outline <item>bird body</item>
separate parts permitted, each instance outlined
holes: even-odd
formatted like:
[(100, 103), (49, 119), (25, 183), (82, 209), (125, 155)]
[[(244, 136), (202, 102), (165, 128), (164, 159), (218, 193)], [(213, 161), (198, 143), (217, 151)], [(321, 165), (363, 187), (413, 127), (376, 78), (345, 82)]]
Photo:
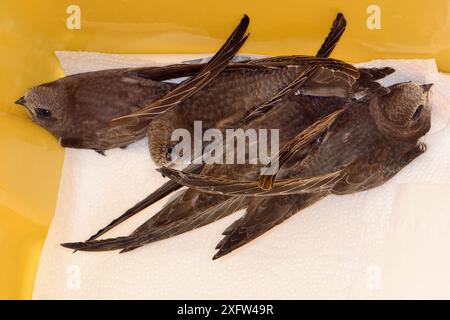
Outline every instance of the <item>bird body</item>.
[[(161, 102), (169, 101), (175, 99), (174, 105), (193, 95), (223, 71), (234, 56), (249, 37), (245, 33), (249, 24), (249, 17), (245, 14), (239, 24), (224, 44), (207, 64), (199, 65), (174, 65), (163, 67), (156, 67), (125, 69), (118, 69), (84, 73), (63, 78), (56, 81), (31, 88), (23, 97), (15, 102), (25, 107), (32, 120), (49, 131), (58, 138), (62, 146), (76, 148), (87, 148), (102, 152), (110, 148), (123, 147), (145, 136), (147, 123), (141, 123), (133, 127), (111, 128), (109, 124), (114, 119), (128, 114), (148, 106), (152, 108), (160, 107)], [(162, 81), (185, 76), (192, 75), (192, 77), (180, 85), (166, 83)]]
[[(164, 67), (149, 67), (129, 69), (120, 69), (92, 72), (66, 77), (53, 82), (31, 88), (17, 103), (25, 106), (32, 120), (56, 136), (64, 147), (92, 149), (102, 151), (112, 148), (123, 147), (145, 136), (149, 120), (147, 114), (142, 118), (142, 113), (161, 114), (188, 100), (183, 108), (182, 115), (198, 115), (202, 111), (205, 119), (214, 118), (216, 124), (222, 116), (230, 116), (230, 119), (223, 119), (225, 124), (233, 117), (231, 112), (223, 114), (224, 104), (219, 108), (214, 107), (234, 95), (249, 96), (241, 100), (248, 110), (271, 95), (270, 91), (262, 92), (262, 88), (268, 89), (268, 82), (274, 83), (274, 93), (285, 87), (290, 78), (296, 72), (295, 68), (282, 68), (291, 65), (301, 65), (299, 71), (310, 63), (310, 57), (295, 56), (259, 59), (258, 61), (229, 64), (232, 58), (246, 40), (245, 32), (249, 23), (249, 18), (245, 15), (240, 23), (214, 57), (207, 64), (183, 65), (172, 65)], [(346, 21), (339, 13), (335, 20), (331, 31), (318, 53), (318, 57), (328, 57), (345, 29)], [(127, 119), (135, 119), (134, 114), (141, 115), (141, 121), (131, 126), (116, 125)], [(261, 94), (261, 99), (255, 99), (253, 91), (245, 90), (245, 86), (255, 81), (260, 84), (251, 86), (261, 89), (254, 92)], [(179, 85), (163, 81), (181, 77), (192, 77)], [(194, 98), (198, 92), (204, 92), (197, 103)], [(111, 129), (110, 123), (113, 119), (116, 127)], [(333, 62), (328, 61), (327, 65), (332, 67)], [(221, 73), (225, 68), (226, 74)], [(212, 80), (214, 84), (208, 85)]]

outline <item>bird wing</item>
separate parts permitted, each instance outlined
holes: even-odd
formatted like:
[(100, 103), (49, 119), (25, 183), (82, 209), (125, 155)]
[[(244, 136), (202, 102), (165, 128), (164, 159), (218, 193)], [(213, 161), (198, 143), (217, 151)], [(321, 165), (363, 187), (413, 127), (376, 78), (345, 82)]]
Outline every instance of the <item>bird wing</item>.
[[(88, 241), (96, 239), (115, 227), (121, 223), (132, 217), (141, 211), (179, 189), (183, 186), (171, 180), (170, 180), (153, 192), (148, 196), (126, 211), (121, 215), (112, 221), (106, 226), (102, 228), (89, 238)], [(166, 216), (167, 212), (163, 211), (151, 217), (149, 221), (153, 224), (162, 224), (162, 221), (169, 221), (173, 220)], [(203, 166), (201, 165), (192, 165), (187, 168), (183, 171), (196, 173), (200, 172)]]
[[(195, 75), (207, 66), (207, 63), (201, 63), (199, 64), (174, 64), (166, 66), (145, 67), (139, 68), (132, 68), (125, 71), (125, 74), (129, 76), (152, 80), (155, 81), (163, 81), (186, 77), (190, 77)], [(257, 71), (269, 68), (277, 68), (277, 66), (251, 65), (244, 63), (230, 63), (226, 68), (227, 72), (234, 72), (244, 70), (253, 70)]]
[(144, 199), (139, 202), (135, 205), (127, 210), (121, 215), (110, 222), (109, 224), (102, 228), (89, 238), (88, 241), (95, 240), (115, 227), (156, 202), (163, 198), (167, 195), (177, 190), (182, 187), (182, 186), (172, 181), (169, 181), (163, 185)]
[(358, 69), (352, 65), (343, 61), (330, 58), (319, 57), (304, 55), (293, 55), (289, 56), (277, 56), (271, 57), (252, 60), (248, 62), (242, 63), (234, 63), (229, 66), (265, 66), (266, 68), (273, 67), (273, 68), (280, 67), (284, 67), (304, 65), (319, 64), (323, 63), (325, 65), (329, 68), (337, 71), (343, 73), (350, 75), (351, 77), (358, 78), (359, 74)]
[(395, 69), (388, 67), (381, 68), (358, 68), (360, 75), (354, 86), (354, 90), (360, 93), (366, 97), (378, 95), (384, 95), (389, 93), (390, 89), (381, 85), (381, 84), (375, 81), (381, 79), (394, 72), (395, 72)]
[[(200, 63), (188, 64), (184, 63), (182, 64), (178, 64), (162, 67), (153, 67), (133, 68), (126, 72), (130, 75), (157, 81), (161, 81), (190, 76), (194, 75), (202, 69), (207, 63)], [(340, 39), (345, 30), (347, 23), (342, 13), (338, 13), (334, 21), (331, 29), (327, 37), (318, 51), (316, 55), (318, 57), (327, 58), (331, 53)], [(255, 63), (255, 62), (249, 65), (249, 62), (253, 60), (243, 61), (244, 62), (231, 63), (227, 68), (227, 69), (251, 68)], [(262, 65), (266, 62), (274, 62), (273, 58), (263, 58), (261, 59), (256, 59), (257, 63)], [(284, 62), (285, 63), (289, 62), (295, 64), (297, 61), (295, 55), (287, 58)]]
[(318, 193), (314, 194), (307, 194), (275, 197), (271, 197), (262, 199), (254, 199), (247, 207), (245, 215), (231, 224), (223, 233), (225, 236), (217, 245), (218, 252), (214, 255), (213, 260), (217, 259), (248, 243), (284, 221), (300, 210), (311, 205), (326, 195), (326, 193)]
[(417, 157), (426, 151), (425, 145), (420, 143), (407, 150), (403, 150), (394, 145), (385, 145), (359, 157), (345, 168), (345, 178), (341, 179), (332, 187), (332, 192), (336, 194), (345, 194), (369, 189), (382, 184), (391, 178)]
[(342, 13), (338, 13), (334, 21), (331, 29), (327, 37), (319, 50), (316, 55), (318, 57), (323, 57), (328, 58), (331, 53), (334, 49), (345, 30), (347, 22), (345, 18)]
[(245, 15), (238, 26), (224, 44), (209, 62), (194, 76), (187, 81), (179, 85), (173, 90), (163, 97), (140, 110), (129, 115), (113, 119), (111, 122), (111, 127), (121, 126), (127, 124), (134, 124), (139, 123), (140, 119), (149, 119), (172, 108), (188, 98), (200, 90), (224, 70), (234, 56), (246, 41), (248, 37), (245, 33), (249, 24), (249, 17)]
[(332, 124), (337, 120), (346, 109), (340, 109), (330, 114), (323, 117), (301, 132), (292, 140), (282, 147), (277, 157), (271, 161), (263, 171), (263, 174), (258, 181), (245, 181), (233, 180), (221, 177), (214, 177), (206, 175), (183, 172), (174, 169), (163, 167), (158, 169), (161, 173), (177, 183), (206, 192), (220, 194), (233, 195), (262, 196), (297, 193), (316, 192), (331, 188), (335, 182), (343, 176), (339, 170), (321, 175), (309, 177), (301, 177), (275, 180), (278, 171), (267, 174), (267, 169), (272, 168), (273, 164), (277, 164), (276, 168), (280, 168), (295, 154), (302, 152), (306, 155), (315, 147), (319, 140), (329, 129)]
[(130, 76), (135, 77), (157, 81), (164, 81), (178, 78), (191, 76), (196, 74), (203, 68), (205, 67), (206, 63), (201, 64), (176, 64), (165, 66), (144, 67), (138, 68), (134, 68), (128, 69), (125, 73)]
[[(206, 203), (199, 203), (201, 200), (195, 200), (193, 196), (186, 199), (183, 195), (180, 195), (164, 208), (160, 212), (171, 212), (169, 216), (183, 216), (183, 217), (161, 225), (155, 225), (152, 223), (145, 223), (130, 235), (122, 237), (100, 240), (81, 242), (68, 243), (60, 244), (64, 247), (76, 250), (85, 251), (99, 251), (118, 250), (129, 251), (145, 244), (171, 237), (203, 226), (213, 222), (242, 208), (244, 201), (244, 197), (224, 198), (214, 201), (215, 196), (204, 194), (201, 201)], [(182, 214), (177, 213), (181, 210)]]
[(383, 67), (381, 68), (359, 68), (358, 71), (360, 75), (359, 79), (368, 80), (379, 80), (395, 72), (395, 69), (394, 69), (390, 67)]
[(170, 217), (170, 223), (163, 219), (164, 224), (158, 224), (149, 220), (134, 231), (131, 235), (139, 237), (139, 239), (145, 239), (145, 241), (139, 240), (134, 244), (123, 248), (121, 252), (125, 252), (133, 250), (144, 244), (161, 240), (181, 234), (198, 228), (214, 222), (239, 210), (244, 208), (247, 201), (242, 197), (235, 197), (231, 198), (227, 197), (200, 193), (194, 190), (190, 190), (185, 193), (190, 193), (188, 203), (183, 196), (181, 201), (176, 201), (167, 207), (166, 213), (162, 217)]
[(266, 113), (274, 106), (285, 98), (289, 96), (305, 83), (311, 76), (317, 73), (319, 66), (315, 65), (308, 65), (305, 69), (301, 70), (299, 75), (287, 86), (275, 94), (273, 97), (256, 108), (244, 119), (244, 123), (248, 123), (260, 116)]
[(163, 167), (158, 170), (175, 182), (194, 189), (207, 193), (231, 196), (261, 197), (279, 195), (284, 195), (300, 193), (311, 193), (331, 190), (336, 182), (342, 178), (342, 172), (338, 171), (312, 177), (308, 177), (281, 179), (275, 181), (270, 190), (260, 188), (258, 181), (249, 181), (235, 180), (215, 177), (198, 174), (180, 172), (174, 169)]
[(331, 92), (336, 87), (348, 91), (352, 91), (352, 86), (359, 77), (359, 73), (356, 68), (346, 63), (331, 59), (312, 58), (306, 59), (302, 69), (300, 63), (296, 66), (299, 71), (298, 76), (285, 87), (274, 95), (271, 99), (256, 107), (247, 115), (243, 122), (248, 123), (257, 118), (265, 114), (269, 111), (276, 105), (297, 92), (303, 86), (307, 84), (309, 89), (323, 90), (323, 88), (328, 88)]

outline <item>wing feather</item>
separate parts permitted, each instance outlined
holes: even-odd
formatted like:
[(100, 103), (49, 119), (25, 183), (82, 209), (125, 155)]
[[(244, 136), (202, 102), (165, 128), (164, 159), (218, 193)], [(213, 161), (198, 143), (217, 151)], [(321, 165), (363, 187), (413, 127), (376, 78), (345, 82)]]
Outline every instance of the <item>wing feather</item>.
[(224, 70), (234, 56), (239, 50), (248, 38), (248, 34), (244, 36), (249, 24), (249, 17), (245, 15), (238, 26), (224, 44), (209, 62), (195, 75), (187, 81), (180, 85), (163, 97), (140, 110), (129, 115), (113, 119), (110, 124), (113, 127), (128, 125), (135, 125), (141, 121), (150, 119), (169, 110), (187, 99), (200, 90)]

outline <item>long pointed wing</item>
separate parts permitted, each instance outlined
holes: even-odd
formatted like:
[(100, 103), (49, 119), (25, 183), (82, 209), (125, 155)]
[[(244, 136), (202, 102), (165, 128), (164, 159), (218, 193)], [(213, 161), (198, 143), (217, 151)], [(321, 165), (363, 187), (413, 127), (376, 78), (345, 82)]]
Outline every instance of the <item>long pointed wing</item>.
[(302, 209), (311, 205), (326, 195), (326, 193), (318, 194), (296, 195), (283, 197), (273, 197), (262, 199), (255, 199), (248, 206), (245, 216), (237, 220), (224, 231), (225, 236), (216, 247), (219, 251), (214, 255), (213, 260), (217, 259), (231, 252), (257, 238), (284, 221)]
[(199, 72), (207, 64), (173, 64), (166, 66), (145, 67), (137, 68), (132, 68), (126, 71), (126, 74), (130, 76), (158, 81), (162, 81), (184, 77), (192, 76)]
[[(200, 64), (176, 64), (165, 66), (148, 67), (134, 68), (129, 69), (125, 71), (127, 75), (140, 78), (148, 79), (156, 81), (162, 81), (185, 77), (190, 77), (195, 75), (207, 66), (207, 63), (202, 63)], [(232, 63), (231, 63), (225, 68), (232, 71), (247, 70), (263, 70), (267, 68), (277, 68), (274, 66), (266, 66), (262, 64)]]
[(115, 227), (151, 205), (156, 202), (163, 198), (167, 195), (181, 188), (182, 186), (170, 180), (148, 196), (126, 211), (121, 215), (110, 222), (109, 224), (102, 228), (89, 238), (88, 241), (95, 240)]
[[(300, 60), (294, 65), (298, 66), (302, 65), (304, 68), (298, 68), (299, 75), (285, 87), (277, 93), (270, 99), (252, 110), (243, 121), (244, 124), (247, 124), (256, 118), (265, 114), (279, 103), (305, 87), (311, 90), (321, 91), (329, 89), (331, 95), (338, 88), (352, 95), (352, 87), (360, 75), (357, 69), (353, 66), (337, 60), (321, 58), (304, 58), (304, 62), (300, 64)], [(282, 62), (266, 62), (266, 66), (279, 64)], [(285, 65), (288, 69), (291, 65)]]
[[(153, 192), (148, 196), (126, 211), (121, 215), (112, 221), (106, 226), (101, 229), (96, 233), (89, 238), (88, 241), (94, 240), (98, 238), (107, 232), (128, 219), (132, 217), (146, 208), (167, 196), (168, 195), (182, 187), (183, 186), (171, 180), (170, 180)], [(200, 172), (203, 166), (201, 165), (194, 165), (189, 167), (184, 171), (196, 173)], [(161, 214), (157, 214), (150, 219), (150, 220), (154, 222), (160, 221), (164, 219)]]
[(310, 193), (328, 191), (343, 177), (342, 172), (338, 171), (314, 177), (309, 177), (293, 178), (276, 180), (273, 185), (272, 189), (266, 190), (259, 187), (259, 181), (245, 181), (217, 178), (198, 174), (186, 173), (165, 167), (157, 169), (172, 180), (183, 185), (203, 192), (231, 196), (261, 197), (279, 195), (285, 195), (301, 193)]
[[(146, 239), (145, 242), (141, 241), (135, 245), (129, 246), (122, 249), (121, 253), (131, 251), (144, 244), (150, 243), (168, 238), (196, 229), (214, 222), (235, 212), (245, 207), (247, 202), (243, 197), (237, 197), (229, 198), (219, 197), (220, 201), (206, 209), (197, 209), (195, 206), (189, 210), (182, 208), (183, 204), (178, 205), (176, 209), (180, 209), (186, 213), (183, 218), (164, 225), (153, 225), (149, 226), (145, 223), (133, 232), (133, 234)], [(214, 196), (208, 195), (209, 200)]]
[(323, 57), (328, 58), (331, 53), (334, 49), (345, 30), (347, 22), (346, 22), (345, 18), (342, 13), (338, 13), (334, 21), (330, 32), (319, 50), (316, 55), (318, 57)]
[[(116, 250), (120, 249), (124, 252), (129, 251), (146, 244), (168, 238), (206, 225), (233, 213), (237, 210), (243, 208), (244, 200), (242, 197), (229, 198), (205, 210), (199, 210), (193, 207), (189, 214), (181, 219), (166, 224), (150, 226), (149, 228), (143, 228), (146, 223), (129, 236), (100, 240), (81, 242), (68, 243), (60, 244), (64, 247), (76, 250), (85, 251), (103, 251)], [(184, 203), (176, 204), (177, 208), (183, 210)]]
[(204, 66), (202, 70), (190, 79), (182, 84), (160, 99), (154, 102), (149, 106), (129, 115), (111, 120), (111, 127), (126, 125), (133, 125), (139, 123), (140, 121), (147, 120), (172, 108), (188, 98), (200, 90), (224, 70), (234, 56), (246, 41), (248, 34), (244, 36), (249, 24), (249, 17), (245, 15), (238, 26), (225, 43), (208, 63)]

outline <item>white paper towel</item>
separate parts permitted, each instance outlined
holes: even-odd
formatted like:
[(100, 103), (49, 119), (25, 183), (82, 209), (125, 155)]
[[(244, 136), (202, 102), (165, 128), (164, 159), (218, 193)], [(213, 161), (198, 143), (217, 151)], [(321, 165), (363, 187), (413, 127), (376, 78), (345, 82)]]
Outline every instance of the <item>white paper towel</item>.
[[(279, 299), (302, 298), (450, 298), (450, 164), (450, 146), (449, 105), (450, 79), (438, 73), (434, 60), (409, 60), (405, 61), (373, 61), (364, 66), (391, 66), (397, 69), (396, 74), (382, 81), (386, 84), (407, 80), (436, 84), (433, 90), (433, 114), (432, 131), (425, 139), (429, 150), (416, 160), (385, 185), (362, 193), (345, 196), (331, 196), (304, 210), (248, 245), (216, 261), (211, 260), (224, 229), (242, 213), (236, 213), (213, 224), (179, 236), (148, 245), (126, 254), (114, 252), (87, 253), (70, 251), (59, 246), (61, 242), (76, 241), (85, 239), (154, 190), (164, 181), (149, 158), (146, 141), (141, 141), (124, 150), (109, 150), (105, 158), (92, 151), (67, 149), (56, 211), (41, 257), (34, 290), (34, 299), (152, 298), (193, 299)], [(135, 55), (75, 54), (67, 53), (59, 54), (63, 68), (71, 73), (105, 68), (137, 66)], [(127, 234), (157, 211), (166, 200), (162, 200), (136, 217), (109, 233), (108, 237)], [(173, 63), (196, 58), (192, 56), (171, 56), (169, 60), (160, 60), (160, 56), (147, 55), (142, 61)]]

